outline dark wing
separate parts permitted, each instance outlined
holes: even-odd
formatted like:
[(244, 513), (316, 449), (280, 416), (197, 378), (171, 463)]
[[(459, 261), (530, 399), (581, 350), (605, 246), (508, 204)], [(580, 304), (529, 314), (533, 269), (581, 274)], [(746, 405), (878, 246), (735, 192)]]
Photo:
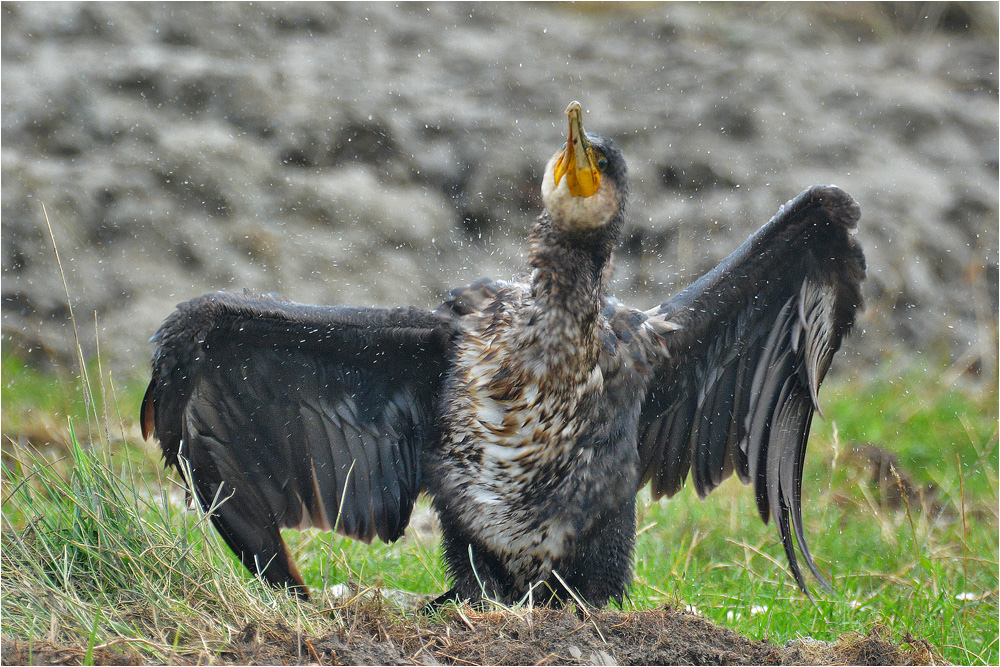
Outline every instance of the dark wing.
[(375, 535), (387, 542), (401, 537), (421, 486), (420, 450), (435, 437), (435, 417), (455, 319), (414, 308), (380, 309), (304, 306), (272, 297), (215, 293), (181, 304), (156, 333), (152, 378), (141, 407), (143, 436), (157, 435), (167, 463), (180, 469), (227, 543), (249, 569), (275, 584), (303, 585), (280, 537), (279, 527), (316, 526), (369, 542)]
[(656, 340), (660, 364), (653, 376), (640, 419), (639, 448), (642, 484), (650, 481), (654, 497), (669, 496), (680, 490), (689, 471), (700, 496), (706, 495), (735, 470), (744, 484), (753, 481), (758, 509), (765, 523), (772, 515), (798, 585), (807, 592), (793, 546), (792, 530), (809, 569), (829, 588), (814, 564), (805, 540), (801, 516), (802, 465), (819, 386), (862, 304), (860, 285), (866, 272), (862, 248), (854, 236), (861, 212), (852, 198), (840, 188), (815, 186), (784, 205), (773, 218), (721, 264), (658, 309), (647, 312), (648, 322), (666, 330), (672, 323), (680, 328), (659, 335), (646, 328), (646, 342)]

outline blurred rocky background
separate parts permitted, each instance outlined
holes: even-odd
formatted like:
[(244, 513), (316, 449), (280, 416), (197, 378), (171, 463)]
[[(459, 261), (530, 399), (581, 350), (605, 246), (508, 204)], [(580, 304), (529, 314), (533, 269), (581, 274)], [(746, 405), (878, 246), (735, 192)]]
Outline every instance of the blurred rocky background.
[(617, 259), (616, 296), (644, 308), (663, 301), (731, 251), (788, 199), (814, 183), (836, 183), (853, 194), (864, 211), (860, 235), (869, 260), (868, 309), (835, 369), (852, 374), (910, 361), (993, 378), (997, 354), (998, 272), (998, 32), (996, 3), (690, 4), (262, 4), (2, 3), (2, 354), (17, 354), (41, 365), (75, 366), (75, 343), (64, 288), (43, 213), (45, 205), (66, 277), (85, 358), (97, 354), (128, 382), (146, 375), (151, 335), (177, 302), (217, 289), (278, 292), (298, 302), (436, 306), (447, 290), (483, 275), (508, 278), (523, 268), (526, 230), (539, 210), (540, 171), (564, 138), (566, 103), (581, 100), (587, 128), (616, 137), (629, 161), (633, 193), (625, 241)]

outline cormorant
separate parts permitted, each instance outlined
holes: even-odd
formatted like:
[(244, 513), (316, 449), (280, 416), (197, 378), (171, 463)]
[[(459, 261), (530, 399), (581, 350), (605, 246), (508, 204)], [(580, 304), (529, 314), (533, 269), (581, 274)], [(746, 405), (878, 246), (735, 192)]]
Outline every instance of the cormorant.
[(482, 279), (453, 293), (437, 310), (308, 306), (271, 296), (217, 292), (178, 305), (153, 338), (152, 378), (140, 409), (143, 436), (157, 435), (167, 464), (177, 467), (224, 539), (248, 569), (272, 584), (309, 596), (278, 530), (284, 527), (317, 527), (362, 540), (394, 541), (404, 534), (416, 496), (428, 492), (440, 518), (444, 555), (454, 587), (438, 599), (519, 601), (532, 588), (535, 601), (565, 602), (573, 596), (597, 607), (622, 599), (631, 578), (637, 492), (648, 482), (655, 498), (676, 494), (689, 475), (702, 497), (735, 472), (745, 484), (753, 483), (762, 520), (773, 517), (795, 580), (808, 595), (791, 536), (809, 569), (827, 587), (807, 547), (801, 517), (801, 471), (818, 389), (860, 306), (865, 260), (855, 235), (860, 209), (849, 195), (835, 186), (814, 186), (792, 200), (726, 260), (667, 302), (640, 312), (605, 295), (613, 251), (621, 236), (628, 190), (624, 157), (612, 139), (583, 131), (580, 104), (570, 103), (568, 142), (548, 161), (541, 186), (544, 209), (530, 230), (530, 272), (511, 282)]

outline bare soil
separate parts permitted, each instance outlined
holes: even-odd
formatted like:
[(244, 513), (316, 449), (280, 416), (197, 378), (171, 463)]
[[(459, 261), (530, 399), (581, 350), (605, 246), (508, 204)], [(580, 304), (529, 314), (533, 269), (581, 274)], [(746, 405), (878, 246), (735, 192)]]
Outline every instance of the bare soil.
[[(318, 637), (305, 637), (284, 626), (269, 627), (247, 626), (229, 644), (217, 648), (215, 652), (178, 650), (168, 661), (172, 664), (436, 664), (459, 665), (625, 664), (730, 665), (758, 664), (819, 665), (923, 665), (946, 664), (927, 642), (910, 636), (894, 638), (882, 627), (873, 627), (865, 636), (845, 636), (832, 643), (803, 638), (780, 647), (766, 640), (752, 640), (717, 625), (699, 615), (674, 608), (627, 613), (611, 610), (582, 614), (552, 610), (476, 612), (468, 609), (449, 609), (437, 618), (402, 615), (377, 600), (352, 603), (328, 612), (340, 620), (340, 631)], [(86, 651), (86, 642), (73, 646), (3, 640), (1, 664), (82, 664)], [(94, 648), (93, 664), (156, 664), (141, 641), (123, 640)]]

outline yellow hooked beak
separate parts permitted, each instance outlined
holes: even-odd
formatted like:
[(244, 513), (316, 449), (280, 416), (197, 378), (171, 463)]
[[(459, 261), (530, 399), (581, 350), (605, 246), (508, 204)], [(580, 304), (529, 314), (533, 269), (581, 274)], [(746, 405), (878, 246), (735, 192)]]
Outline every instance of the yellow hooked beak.
[(583, 131), (581, 105), (574, 100), (565, 110), (569, 120), (569, 132), (566, 146), (557, 160), (554, 169), (554, 183), (557, 187), (564, 175), (567, 179), (567, 186), (572, 196), (591, 197), (600, 187), (600, 174), (593, 148)]

